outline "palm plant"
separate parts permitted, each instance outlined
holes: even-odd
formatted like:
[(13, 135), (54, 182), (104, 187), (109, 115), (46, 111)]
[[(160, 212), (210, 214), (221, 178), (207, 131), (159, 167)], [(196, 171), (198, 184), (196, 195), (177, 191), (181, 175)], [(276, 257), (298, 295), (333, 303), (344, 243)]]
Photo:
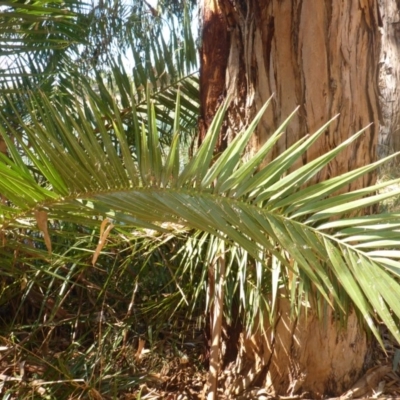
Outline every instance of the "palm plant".
[[(324, 131), (326, 125), (313, 135), (299, 142), (264, 167), (262, 162), (284, 132), (290, 118), (278, 129), (252, 159), (243, 162), (242, 154), (267, 105), (258, 114), (256, 118), (223, 153), (216, 157), (214, 151), (227, 104), (219, 110), (203, 143), (184, 167), (180, 161), (179, 120), (180, 103), (178, 95), (175, 114), (173, 139), (168, 149), (160, 144), (159, 126), (153, 106), (149, 104), (147, 127), (139, 123), (135, 94), (131, 95), (133, 132), (127, 133), (118, 106), (114, 101), (114, 117), (108, 121), (103, 117), (104, 104), (99, 97), (88, 90), (85, 97), (87, 104), (76, 101), (74, 112), (63, 106), (62, 100), (49, 102), (45, 94), (31, 94), (25, 108), (31, 111), (27, 121), (14, 110), (19, 119), (17, 129), (3, 113), (1, 132), (9, 154), (0, 156), (0, 191), (4, 200), (0, 208), (4, 254), (14, 251), (14, 257), (4, 257), (4, 276), (16, 275), (19, 261), (24, 259), (24, 270), (19, 273), (21, 283), (29, 276), (36, 277), (25, 285), (27, 297), (34, 289), (32, 283), (50, 278), (72, 285), (69, 290), (63, 289), (50, 304), (52, 285), (40, 295), (44, 312), (53, 304), (50, 320), (59, 317), (66, 295), (86, 281), (73, 282), (72, 276), (86, 279), (87, 259), (73, 263), (70, 255), (71, 231), (61, 227), (70, 226), (87, 234), (102, 221), (112, 221), (120, 237), (129, 238), (139, 226), (151, 239), (147, 244), (156, 248), (178, 236), (187, 241), (179, 253), (179, 261), (167, 282), (176, 287), (174, 295), (161, 303), (159, 314), (182, 308), (193, 311), (206, 293), (207, 284), (213, 287), (205, 299), (208, 309), (212, 304), (222, 306), (225, 291), (228, 316), (233, 299), (238, 296), (246, 330), (254, 329), (254, 320), (261, 324), (264, 318), (273, 319), (277, 297), (283, 286), (295, 311), (299, 313), (305, 298), (316, 309), (322, 298), (346, 319), (351, 304), (360, 313), (369, 329), (379, 338), (375, 315), (386, 324), (396, 339), (400, 339), (396, 322), (400, 315), (397, 299), (400, 292), (397, 238), (398, 214), (358, 215), (362, 210), (398, 193), (378, 193), (382, 189), (399, 181), (393, 180), (349, 193), (338, 192), (352, 181), (382, 165), (387, 159), (317, 184), (307, 185), (308, 181), (324, 167), (342, 150), (363, 133), (358, 133), (332, 151), (293, 172), (289, 169)], [(90, 254), (95, 254), (94, 267), (108, 236), (102, 233), (96, 248), (92, 234)], [(108, 283), (113, 276), (113, 267), (103, 263)], [(41, 241), (36, 233), (40, 229), (43, 234), (43, 245), (31, 245)], [(135, 135), (134, 146), (128, 143), (129, 134)], [(118, 247), (122, 242), (109, 239)], [(66, 269), (66, 259), (73, 267)], [(112, 123), (112, 135), (107, 126)]]
[[(215, 159), (213, 152), (226, 107), (219, 110), (206, 138), (196, 153), (182, 170), (179, 158), (180, 153), (179, 134), (176, 130), (171, 146), (164, 155), (160, 148), (155, 111), (150, 105), (147, 129), (139, 125), (137, 113), (132, 112), (137, 146), (131, 148), (116, 104), (112, 124), (117, 143), (110, 140), (97, 98), (87, 94), (88, 104), (83, 110), (78, 103), (74, 114), (67, 113), (61, 103), (50, 103), (45, 97), (32, 94), (29, 103), (41, 105), (31, 115), (31, 122), (25, 123), (21, 117), (18, 130), (7, 122), (7, 116), (3, 115), (2, 135), (8, 147), (9, 157), (2, 155), (0, 191), (6, 200), (1, 207), (3, 233), (20, 228), (22, 220), (28, 230), (35, 230), (39, 210), (48, 220), (73, 222), (85, 227), (99, 224), (97, 217), (109, 219), (123, 227), (134, 226), (173, 234), (177, 228), (201, 231), (227, 242), (231, 249), (241, 249), (256, 260), (254, 282), (241, 280), (241, 292), (258, 289), (263, 306), (256, 310), (274, 312), (261, 287), (274, 262), (279, 271), (268, 284), (270, 291), (275, 294), (279, 285), (292, 283), (291, 300), (294, 305), (306, 296), (315, 305), (320, 295), (343, 314), (347, 312), (345, 297), (350, 298), (373, 332), (379, 337), (373, 321), (375, 311), (396, 338), (400, 339), (394, 318), (400, 315), (397, 299), (399, 288), (396, 278), (398, 274), (398, 243), (395, 237), (398, 214), (357, 216), (357, 212), (394, 195), (394, 193), (374, 193), (398, 180), (381, 183), (365, 189), (347, 193), (335, 194), (339, 189), (384, 163), (386, 159), (315, 185), (306, 186), (307, 181), (331, 161), (334, 156), (363, 133), (358, 133), (332, 151), (293, 172), (289, 171), (294, 162), (314, 143), (325, 128), (296, 144), (264, 167), (259, 166), (284, 131), (289, 118), (250, 161), (242, 162), (241, 155), (265, 108), (260, 111), (257, 117), (244, 132), (240, 133), (230, 147)], [(291, 283), (285, 273), (289, 269), (294, 275)], [(179, 122), (179, 100), (174, 124)], [(242, 297), (244, 311), (248, 311), (245, 301), (247, 294)], [(18, 248), (27, 250), (25, 245), (20, 243)], [(371, 291), (372, 280), (375, 290)]]
[[(153, 30), (137, 44), (127, 33), (135, 65), (131, 74), (108, 54), (104, 55), (105, 68), (86, 74), (66, 62), (65, 76), (58, 87), (27, 83), (23, 74), (46, 70), (47, 63), (40, 69), (30, 62), (20, 62), (11, 82), (4, 84), (0, 118), (0, 132), (6, 147), (0, 158), (2, 292), (0, 308), (12, 303), (12, 324), (16, 324), (30, 302), (39, 308), (29, 338), (34, 340), (44, 326), (50, 333), (66, 325), (71, 326), (73, 338), (87, 344), (86, 352), (77, 355), (73, 342), (68, 345), (69, 361), (50, 367), (48, 381), (63, 376), (72, 388), (68, 395), (78, 390), (111, 394), (143, 381), (143, 374), (132, 359), (127, 362), (136, 374), (121, 373), (117, 378), (97, 379), (95, 373), (123, 353), (133, 321), (138, 324), (136, 312), (147, 313), (147, 333), (170, 321), (172, 314), (195, 318), (214, 307), (214, 318), (222, 318), (221, 307), (226, 319), (233, 319), (233, 303), (238, 303), (239, 314), (247, 331), (263, 326), (263, 319), (274, 319), (278, 295), (284, 293), (290, 300), (294, 312), (300, 312), (305, 301), (317, 312), (322, 313), (321, 300), (335, 308), (344, 322), (352, 306), (378, 339), (377, 320), (383, 321), (398, 341), (400, 336), (396, 323), (400, 317), (399, 294), (399, 242), (396, 237), (400, 219), (397, 213), (362, 215), (365, 209), (399, 193), (379, 191), (399, 182), (393, 180), (357, 191), (342, 193), (348, 184), (382, 165), (388, 158), (321, 183), (310, 185), (309, 181), (341, 151), (360, 136), (361, 131), (333, 150), (295, 171), (292, 166), (315, 142), (326, 127), (297, 143), (265, 166), (263, 162), (290, 122), (290, 116), (250, 160), (244, 161), (246, 146), (268, 104), (222, 154), (215, 155), (215, 147), (228, 103), (219, 110), (204, 141), (191, 157), (186, 156), (188, 145), (183, 136), (190, 138), (195, 129), (198, 106), (198, 86), (194, 70), (193, 43), (186, 25), (186, 46), (180, 54), (178, 36), (166, 44), (161, 34), (156, 42)], [(102, 319), (105, 314), (116, 323), (108, 325), (99, 343), (109, 358), (106, 362), (92, 344), (98, 340), (83, 332), (87, 319)], [(142, 306), (138, 306), (136, 294), (154, 280), (163, 295), (157, 296), (145, 289)], [(20, 43), (43, 44), (46, 52), (50, 42), (29, 38)], [(79, 12), (71, 5), (71, 14), (66, 14), (65, 25)], [(35, 35), (35, 21), (25, 28), (26, 33)], [(79, 52), (78, 34), (70, 47)], [(33, 6), (24, 5), (14, 12), (31, 11)], [(213, 333), (217, 343), (221, 331), (217, 326)], [(88, 53), (100, 46), (96, 38), (93, 47)], [(31, 49), (27, 47), (24, 54), (31, 58)], [(7, 27), (12, 42), (12, 24)], [(24, 339), (14, 340), (22, 348)], [(64, 60), (75, 59), (66, 53)]]

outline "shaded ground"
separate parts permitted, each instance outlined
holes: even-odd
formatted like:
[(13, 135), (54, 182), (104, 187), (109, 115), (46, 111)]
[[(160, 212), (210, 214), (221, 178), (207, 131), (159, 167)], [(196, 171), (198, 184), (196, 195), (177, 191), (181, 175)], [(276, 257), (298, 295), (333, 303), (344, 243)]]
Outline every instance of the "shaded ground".
[[(171, 400), (200, 399), (204, 398), (204, 387), (207, 379), (206, 360), (207, 349), (202, 331), (193, 327), (189, 330), (178, 330), (171, 326), (150, 341), (148, 332), (142, 334), (114, 324), (97, 323), (98, 331), (86, 329), (87, 336), (83, 333), (79, 343), (73, 341), (73, 335), (69, 329), (39, 327), (36, 331), (27, 329), (16, 330), (8, 338), (0, 336), (0, 394), (7, 399), (45, 398), (50, 399), (146, 399), (150, 400), (161, 399)], [(361, 381), (355, 385), (357, 392), (349, 392), (341, 399), (367, 397), (377, 398), (400, 397), (400, 348), (383, 326), (382, 332), (386, 353), (376, 345), (372, 358), (375, 367), (368, 371)], [(240, 394), (236, 399), (273, 399), (264, 388), (252, 387), (250, 391)], [(279, 397), (283, 400), (307, 399), (307, 393), (302, 394), (300, 389), (297, 395)], [(85, 336), (87, 340), (85, 349), (82, 341)], [(227, 399), (221, 391), (220, 399)], [(98, 341), (101, 334), (102, 340)]]

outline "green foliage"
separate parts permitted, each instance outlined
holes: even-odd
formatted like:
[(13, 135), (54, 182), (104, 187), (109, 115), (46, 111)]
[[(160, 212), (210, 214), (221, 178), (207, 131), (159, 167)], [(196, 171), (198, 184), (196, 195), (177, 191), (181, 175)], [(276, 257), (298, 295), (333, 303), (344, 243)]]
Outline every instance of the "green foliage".
[[(16, 377), (1, 387), (2, 393), (22, 398), (32, 396), (62, 399), (80, 396), (95, 396), (98, 392), (104, 397), (116, 398), (119, 394), (132, 392), (144, 383), (160, 386), (162, 382), (156, 374), (183, 354), (194, 353), (193, 347), (199, 333), (195, 321), (188, 318), (183, 307), (172, 320), (170, 311), (182, 298), (175, 293), (177, 283), (190, 297), (188, 280), (175, 277), (180, 262), (168, 259), (177, 243), (176, 235), (159, 235), (154, 232), (117, 228), (109, 237), (107, 247), (94, 268), (91, 263), (98, 239), (98, 229), (54, 220), (51, 225), (54, 256), (50, 257), (40, 236), (26, 230), (10, 231), (2, 249), (2, 255), (11, 255), (10, 259), (3, 257), (8, 269), (2, 269), (1, 279), (3, 291), (0, 305), (2, 358), (12, 366), (15, 359), (24, 364), (23, 369), (10, 367), (4, 373)], [(141, 360), (136, 354), (141, 340), (146, 342), (146, 349), (151, 352)], [(201, 310), (191, 310), (198, 316)], [(94, 219), (93, 224), (98, 225), (99, 221)], [(9, 294), (5, 300), (5, 288)]]
[[(83, 226), (94, 226), (97, 217), (108, 217), (121, 227), (134, 226), (174, 234), (177, 226), (211, 235), (205, 242), (212, 246), (214, 236), (230, 243), (232, 264), (243, 265), (254, 264), (254, 272), (238, 279), (238, 269), (234, 274), (232, 285), (241, 293), (241, 305), (250, 329), (253, 322), (274, 313), (269, 293), (277, 293), (277, 286), (286, 286), (295, 310), (299, 310), (305, 299), (314, 307), (323, 299), (346, 315), (350, 299), (374, 333), (378, 336), (373, 320), (375, 312), (387, 325), (396, 338), (400, 337), (393, 315), (400, 317), (400, 309), (396, 299), (400, 290), (396, 278), (399, 272), (397, 242), (392, 229), (398, 222), (398, 214), (350, 217), (366, 207), (394, 195), (390, 193), (375, 194), (377, 190), (394, 183), (388, 182), (348, 193), (337, 193), (351, 182), (385, 162), (384, 160), (314, 185), (306, 185), (308, 181), (333, 159), (338, 153), (361, 135), (361, 131), (333, 150), (293, 172), (289, 171), (299, 157), (313, 145), (326, 127), (297, 143), (265, 166), (260, 165), (284, 130), (289, 120), (284, 123), (251, 160), (244, 162), (240, 156), (264, 111), (265, 106), (245, 131), (239, 134), (226, 151), (216, 158), (212, 155), (227, 104), (218, 111), (205, 140), (186, 166), (181, 170), (179, 158), (179, 140), (175, 141), (165, 156), (160, 145), (154, 108), (149, 105), (147, 127), (136, 133), (136, 147), (130, 146), (115, 104), (115, 118), (112, 122), (116, 140), (112, 141), (106, 129), (102, 111), (103, 102), (88, 93), (84, 110), (78, 103), (72, 115), (54, 102), (50, 103), (45, 96), (30, 95), (30, 104), (40, 105), (27, 125), (20, 117), (18, 132), (2, 117), (8, 131), (2, 130), (11, 158), (2, 157), (0, 191), (8, 200), (1, 207), (3, 226), (11, 231), (19, 227), (22, 219), (29, 229), (35, 229), (34, 210), (46, 210), (49, 220), (70, 222)], [(257, 307), (249, 307), (249, 298), (256, 299)], [(138, 116), (132, 110), (132, 119), (138, 121)], [(254, 261), (242, 262), (249, 255)], [(15, 144), (8, 138), (10, 133), (15, 139)], [(178, 296), (187, 297), (181, 289)]]
[[(130, 120), (131, 96), (136, 98), (139, 118), (147, 113), (147, 105), (150, 100), (154, 102), (159, 118), (160, 128), (168, 134), (162, 137), (168, 140), (171, 136), (171, 116), (178, 88), (182, 94), (181, 131), (188, 141), (192, 136), (198, 113), (198, 93), (196, 48), (190, 23), (194, 5), (190, 2), (159, 2), (158, 12), (153, 12), (151, 6), (141, 0), (119, 1), (83, 2), (79, 0), (70, 0), (66, 2), (37, 1), (27, 4), (16, 1), (2, 2), (2, 13), (0, 17), (0, 72), (0, 93), (9, 95), (6, 101), (1, 95), (0, 107), (12, 123), (18, 124), (14, 108), (25, 118), (29, 118), (29, 111), (24, 109), (29, 91), (43, 91), (50, 101), (57, 98), (63, 102), (63, 107), (70, 107), (70, 112), (75, 112), (74, 97), (77, 93), (82, 102), (86, 92), (91, 92), (91, 96), (100, 96), (103, 103), (101, 110), (106, 118), (113, 118), (115, 105), (108, 100), (116, 97), (123, 121)], [(86, 87), (86, 91), (82, 93), (82, 87)]]
[[(189, 311), (187, 304), (179, 308), (182, 297), (174, 291), (177, 285), (190, 297), (192, 278), (179, 279), (175, 276), (180, 267), (180, 257), (171, 260), (171, 249), (178, 247), (176, 235), (157, 236), (130, 226), (120, 226), (109, 234), (106, 247), (94, 268), (91, 261), (97, 245), (101, 215), (84, 206), (82, 215), (67, 219), (48, 219), (53, 253), (49, 256), (45, 241), (34, 219), (37, 212), (28, 217), (25, 200), (12, 203), (1, 190), (2, 198), (0, 248), (3, 265), (0, 275), (0, 307), (2, 360), (12, 366), (2, 372), (15, 377), (0, 387), (1, 394), (12, 397), (67, 398), (83, 396), (94, 398), (99, 395), (114, 397), (119, 393), (134, 392), (141, 383), (162, 384), (151, 372), (158, 373), (185, 351), (185, 342), (200, 334), (193, 328), (199, 323), (187, 315), (202, 315), (201, 302)], [(54, 189), (64, 194), (69, 190), (61, 184), (53, 188), (45, 176), (58, 173), (45, 159), (39, 160), (46, 150), (30, 143), (25, 130), (49, 129), (70, 157), (85, 157), (79, 141), (69, 140), (67, 130), (76, 138), (75, 128), (81, 126), (91, 132), (85, 144), (98, 151), (97, 156), (102, 157), (106, 147), (116, 160), (123, 156), (129, 166), (137, 161), (128, 159), (140, 148), (140, 129), (158, 131), (163, 158), (170, 145), (177, 151), (176, 141), (181, 139), (185, 154), (195, 130), (199, 104), (196, 51), (190, 25), (194, 2), (160, 2), (155, 14), (144, 1), (104, 1), (92, 3), (71, 0), (66, 2), (2, 2), (0, 21), (0, 91), (1, 129), (9, 146), (6, 155), (1, 154), (4, 168), (16, 176), (24, 170), (25, 177), (47, 193)], [(146, 349), (151, 348), (150, 357), (139, 361), (135, 356), (139, 340), (146, 340)], [(149, 107), (153, 107), (159, 117), (151, 126), (147, 124)], [(161, 348), (155, 347), (160, 335), (172, 335)], [(21, 195), (30, 197), (34, 192), (20, 185)], [(180, 95), (179, 119), (174, 112), (178, 91)], [(11, 167), (9, 156), (17, 161), (18, 172)], [(108, 160), (102, 160), (95, 168), (99, 173)], [(46, 115), (50, 103), (58, 115)], [(61, 131), (55, 126), (67, 120), (69, 124)], [(176, 309), (176, 319), (170, 320), (170, 309)], [(119, 147), (119, 137), (124, 137), (126, 146)], [(69, 213), (70, 204), (68, 200), (64, 205), (64, 212)], [(9, 190), (12, 179), (3, 177)], [(5, 143), (0, 141), (0, 151)]]
[[(185, 75), (196, 68), (196, 53), (190, 25), (191, 16), (194, 6), (193, 2), (171, 1), (166, 2), (160, 1), (158, 10), (154, 10), (148, 3), (140, 0), (87, 2), (78, 0), (58, 1), (37, 0), (33, 2), (26, 2), (13, 0), (1, 2), (0, 30), (0, 57), (6, 68), (0, 71), (0, 83), (3, 87), (5, 81), (22, 83), (23, 77), (27, 77), (43, 90), (47, 80), (60, 86), (68, 85), (68, 79), (78, 72), (87, 75), (90, 70), (99, 71), (109, 70), (121, 56), (129, 56), (135, 61), (134, 82), (140, 86), (147, 78), (154, 84)], [(25, 78), (25, 84), (30, 82)]]

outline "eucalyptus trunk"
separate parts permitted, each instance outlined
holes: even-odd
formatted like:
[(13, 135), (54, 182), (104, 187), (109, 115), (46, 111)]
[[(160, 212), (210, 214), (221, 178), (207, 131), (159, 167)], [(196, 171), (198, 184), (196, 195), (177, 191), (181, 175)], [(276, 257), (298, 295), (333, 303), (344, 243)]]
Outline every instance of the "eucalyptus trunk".
[(382, 40), (381, 53), (379, 61), (379, 91), (381, 103), (382, 113), (378, 147), (378, 157), (384, 157), (391, 153), (400, 151), (400, 51), (400, 2), (391, 0), (380, 0), (378, 1), (381, 18), (381, 28)]
[[(315, 178), (321, 181), (356, 168), (375, 160), (379, 127), (378, 65), (381, 38), (379, 28), (381, 21), (375, 0), (312, 1), (290, 0), (204, 0), (202, 7), (202, 33), (200, 87), (201, 91), (201, 109), (200, 130), (203, 137), (217, 109), (228, 96), (232, 101), (219, 143), (220, 149), (224, 148), (241, 128), (247, 124), (271, 95), (275, 95), (272, 105), (265, 114), (248, 149), (248, 156), (258, 149), (293, 110), (300, 105), (299, 110), (287, 129), (286, 134), (278, 143), (272, 157), (279, 154), (308, 133), (312, 133), (336, 114), (341, 114), (328, 128), (325, 133), (300, 162), (305, 163), (335, 147), (355, 132), (373, 123), (356, 143), (344, 151)], [(255, 334), (249, 337), (243, 333), (237, 344), (237, 359), (233, 370), (235, 377), (228, 380), (227, 390), (233, 396), (253, 385), (262, 386), (271, 394), (292, 395), (308, 392), (311, 396), (340, 395), (350, 387), (362, 372), (367, 352), (367, 339), (354, 314), (350, 312), (346, 330), (339, 329), (334, 312), (327, 310), (324, 322), (318, 321), (312, 313), (302, 314), (296, 319), (290, 318), (291, 311), (287, 302), (281, 300), (275, 323), (266, 327), (267, 335)], [(351, 184), (351, 189), (357, 189), (373, 183), (376, 177), (370, 174)]]

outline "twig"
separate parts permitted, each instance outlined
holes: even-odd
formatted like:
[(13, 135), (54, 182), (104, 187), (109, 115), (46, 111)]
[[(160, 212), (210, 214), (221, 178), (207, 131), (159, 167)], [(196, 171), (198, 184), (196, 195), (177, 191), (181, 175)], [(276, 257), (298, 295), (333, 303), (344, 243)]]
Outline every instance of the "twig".
[(210, 360), (209, 375), (208, 379), (209, 391), (207, 396), (207, 400), (217, 400), (218, 371), (219, 369), (220, 347), (223, 311), (224, 290), (225, 272), (226, 267), (225, 258), (225, 249), (224, 242), (221, 241), (220, 253), (217, 256), (215, 263), (217, 268), (217, 272), (219, 272), (219, 279), (216, 281), (214, 293), (214, 303), (212, 328), (211, 339)]

